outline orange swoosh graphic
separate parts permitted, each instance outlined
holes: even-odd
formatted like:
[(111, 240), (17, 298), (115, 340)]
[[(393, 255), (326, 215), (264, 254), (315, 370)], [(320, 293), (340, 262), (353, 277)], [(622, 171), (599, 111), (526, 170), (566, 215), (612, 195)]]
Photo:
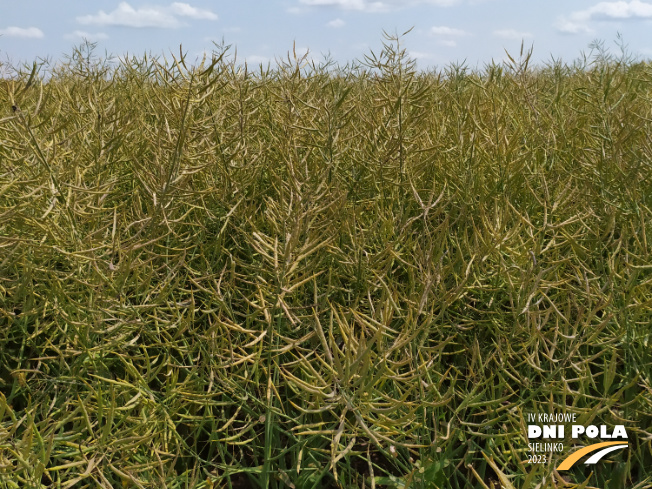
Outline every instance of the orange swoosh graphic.
[(567, 470), (571, 468), (579, 459), (588, 454), (592, 452), (600, 449), (606, 447), (616, 445), (626, 445), (628, 442), (618, 441), (616, 442), (604, 442), (590, 445), (583, 448), (575, 452), (571, 455), (566, 458), (557, 468), (558, 471), (563, 470)]

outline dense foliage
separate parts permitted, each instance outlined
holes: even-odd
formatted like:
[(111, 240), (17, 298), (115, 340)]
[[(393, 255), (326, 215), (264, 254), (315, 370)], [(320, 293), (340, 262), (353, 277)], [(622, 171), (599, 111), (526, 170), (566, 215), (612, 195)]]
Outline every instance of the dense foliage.
[[(185, 57), (102, 59), (87, 45), (43, 75), (43, 67), (15, 71), (0, 84), (0, 486), (5, 487), (207, 487), (413, 487), (565, 487), (566, 481), (608, 488), (650, 487), (652, 476), (652, 360), (652, 66), (598, 52), (574, 64), (529, 65), (530, 53), (474, 71), (458, 64), (437, 72), (419, 72), (397, 39), (388, 39), (380, 53), (344, 69), (291, 56), (271, 68), (245, 68), (222, 50), (192, 67)], [(526, 413), (575, 412), (582, 423), (626, 425), (630, 447), (596, 466), (556, 474), (557, 453), (545, 464), (528, 464)]]

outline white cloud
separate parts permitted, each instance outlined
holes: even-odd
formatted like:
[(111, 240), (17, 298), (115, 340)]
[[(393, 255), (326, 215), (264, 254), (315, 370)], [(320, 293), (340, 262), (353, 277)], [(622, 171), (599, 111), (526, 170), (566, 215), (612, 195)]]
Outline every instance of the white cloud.
[(555, 24), (555, 26), (559, 32), (569, 34), (590, 33), (594, 31), (585, 24), (578, 22), (574, 22), (562, 17)]
[(13, 26), (11, 26), (0, 30), (0, 34), (1, 36), (21, 38), (43, 38), (44, 34), (39, 28), (33, 27), (24, 28)]
[(268, 57), (260, 55), (250, 55), (245, 57), (247, 64), (258, 65), (262, 64), (265, 65), (269, 63), (271, 63), (272, 59)]
[(581, 18), (603, 20), (612, 20), (638, 18), (643, 19), (647, 19), (652, 18), (652, 4), (638, 0), (633, 0), (629, 2), (624, 1), (608, 2), (601, 2), (588, 9), (574, 13), (573, 16), (578, 16)]
[(96, 41), (108, 39), (109, 36), (105, 33), (101, 32), (95, 33), (91, 33), (84, 31), (76, 30), (71, 33), (63, 35), (65, 39), (75, 40), (76, 39), (86, 39), (89, 41)]
[(209, 10), (195, 8), (190, 5), (186, 3), (175, 2), (170, 6), (170, 10), (175, 14), (180, 16), (189, 17), (194, 19), (207, 20), (217, 20), (218, 16), (214, 13)]
[(331, 21), (326, 24), (328, 27), (337, 28), (343, 27), (346, 23), (342, 19), (338, 18)]
[(450, 6), (458, 3), (462, 0), (299, 0), (299, 3), (308, 6), (320, 6), (333, 7), (348, 10), (353, 10), (369, 12), (385, 12), (407, 7), (418, 5)]
[(519, 40), (520, 39), (531, 38), (532, 34), (529, 32), (524, 32), (518, 31), (514, 29), (503, 29), (501, 30), (497, 30), (493, 31), (493, 35), (500, 38), (507, 39), (515, 39)]
[(466, 31), (459, 29), (446, 26), (434, 26), (429, 31), (432, 35), (443, 36), (453, 36), (458, 37), (468, 35)]
[(180, 22), (173, 14), (161, 8), (147, 8), (135, 9), (126, 2), (121, 2), (117, 8), (108, 14), (101, 10), (95, 15), (89, 15), (77, 17), (77, 21), (82, 24), (113, 25), (133, 27), (139, 28), (146, 27), (156, 27), (167, 28), (180, 26)]
[(365, 6), (369, 4), (380, 4), (383, 2), (369, 2), (365, 0), (300, 0), (301, 4), (312, 6), (333, 6), (345, 9), (352, 10), (365, 10)]
[(427, 52), (414, 51), (410, 51), (409, 54), (410, 58), (417, 59), (417, 60), (421, 59), (425, 60), (433, 58), (432, 54)]
[(600, 2), (587, 9), (573, 12), (567, 17), (560, 17), (555, 25), (560, 32), (575, 34), (593, 32), (588, 24), (592, 21), (608, 21), (652, 19), (652, 4), (638, 0), (625, 1)]
[(124, 26), (138, 28), (148, 27), (169, 28), (175, 28), (184, 25), (178, 17), (186, 17), (196, 19), (217, 20), (217, 15), (210, 11), (196, 8), (186, 3), (175, 2), (168, 6), (157, 6), (145, 7), (136, 9), (126, 2), (121, 2), (116, 9), (108, 13), (101, 10), (96, 14), (77, 17), (77, 21), (82, 24)]

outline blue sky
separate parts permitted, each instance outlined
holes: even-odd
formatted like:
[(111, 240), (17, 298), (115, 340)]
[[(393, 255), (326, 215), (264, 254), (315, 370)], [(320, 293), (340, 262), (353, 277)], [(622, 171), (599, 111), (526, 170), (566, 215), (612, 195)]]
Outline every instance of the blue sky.
[(298, 52), (310, 50), (310, 56), (319, 61), (326, 55), (341, 63), (360, 58), (371, 50), (378, 51), (382, 44), (382, 31), (401, 32), (414, 28), (404, 41), (409, 53), (418, 60), (421, 67), (441, 67), (450, 63), (465, 61), (471, 67), (505, 59), (505, 49), (517, 55), (522, 41), (534, 50), (534, 60), (540, 62), (560, 58), (569, 62), (579, 57), (594, 40), (602, 40), (617, 53), (614, 42), (620, 32), (631, 53), (642, 58), (652, 58), (652, 2), (639, 1), (475, 0), (255, 0), (225, 1), (191, 0), (177, 2), (162, 0), (97, 0), (92, 2), (79, 0), (23, 0), (19, 2), (2, 1), (0, 5), (0, 62), (17, 63), (47, 57), (53, 60), (60, 59), (85, 38), (98, 43), (98, 50), (118, 56), (145, 53), (161, 54), (178, 53), (180, 43), (192, 59), (213, 48), (213, 43), (223, 40), (237, 48), (238, 59), (254, 63), (273, 61), (275, 57), (287, 55), (295, 44)]

